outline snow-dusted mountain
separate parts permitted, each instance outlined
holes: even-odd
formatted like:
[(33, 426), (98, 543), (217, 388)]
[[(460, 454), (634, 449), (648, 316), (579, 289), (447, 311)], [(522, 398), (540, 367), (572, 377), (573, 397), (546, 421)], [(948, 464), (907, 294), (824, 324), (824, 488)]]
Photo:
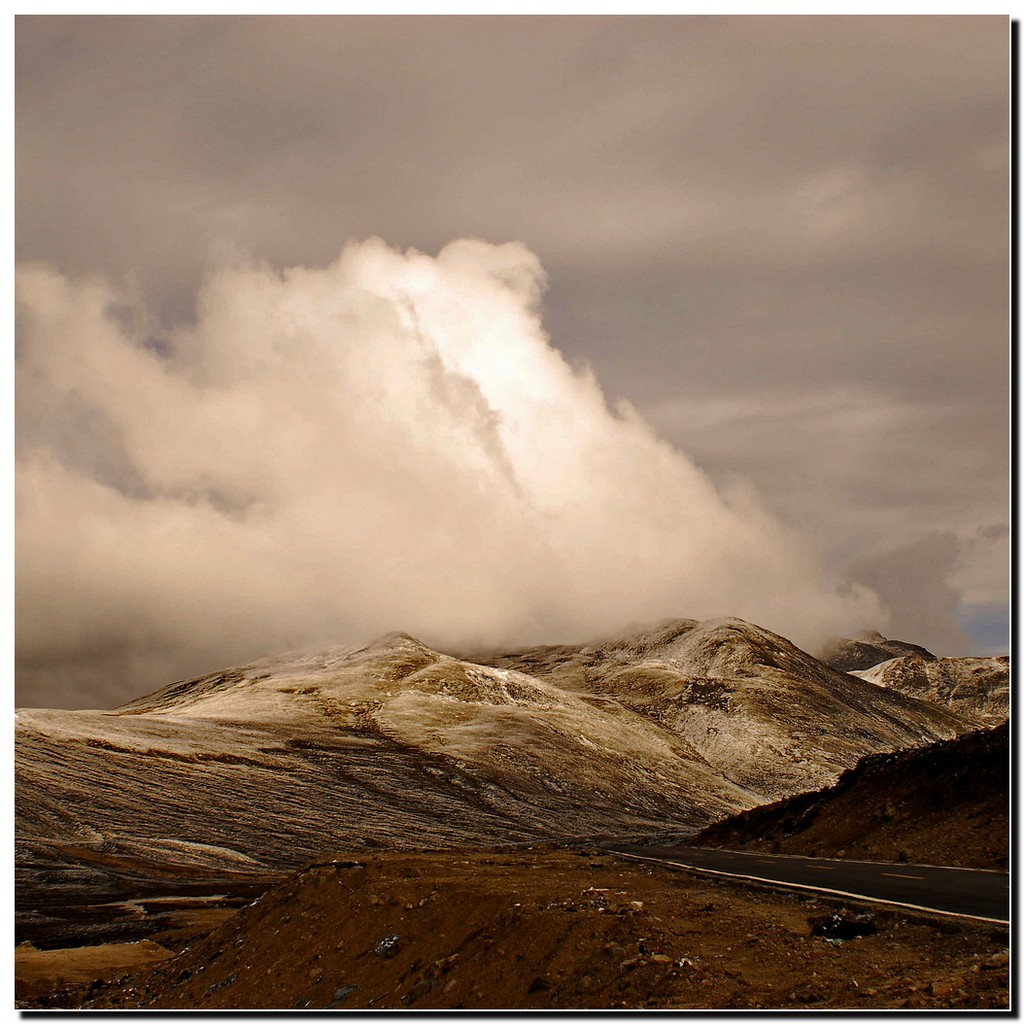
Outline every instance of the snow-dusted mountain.
[(828, 783), (864, 754), (948, 738), (974, 725), (955, 711), (829, 668), (775, 634), (734, 619), (703, 623), (680, 619), (601, 643), (500, 652), (473, 660), (433, 650), (404, 634), (391, 634), (368, 645), (277, 657), (167, 687), (112, 711), (20, 710), (16, 719), (16, 788), (19, 912), (75, 901), (93, 902), (144, 889), (155, 880), (258, 876), (303, 864), (327, 851), (371, 846), (440, 848), (586, 836), (690, 832), (743, 808)]
[(892, 691), (945, 706), (981, 726), (995, 726), (1007, 719), (1009, 712), (1009, 657), (962, 657), (940, 658), (924, 648), (904, 641), (888, 639), (876, 631), (866, 631), (853, 638), (833, 638), (825, 647), (820, 659), (831, 667), (869, 681)]
[(1010, 698), (1008, 657), (962, 657), (925, 660), (915, 656), (904, 656), (889, 659), (855, 675), (891, 691), (945, 706), (982, 726), (995, 726), (1008, 719)]
[(684, 738), (722, 776), (750, 791), (759, 803), (830, 780), (868, 751), (895, 749), (953, 735), (967, 727), (961, 719), (932, 704), (909, 699), (895, 689), (882, 694), (851, 675), (831, 669), (777, 634), (735, 618), (706, 621), (676, 620), (619, 639), (577, 647), (530, 648), (481, 659), (492, 665), (511, 668), (612, 700), (656, 725)]

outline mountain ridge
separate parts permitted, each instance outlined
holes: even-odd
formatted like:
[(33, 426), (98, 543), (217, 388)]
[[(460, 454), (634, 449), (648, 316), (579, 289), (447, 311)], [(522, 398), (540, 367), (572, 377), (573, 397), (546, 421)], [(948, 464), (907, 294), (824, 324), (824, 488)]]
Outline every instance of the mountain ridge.
[(1009, 660), (1007, 656), (940, 658), (925, 660), (915, 656), (899, 656), (854, 674), (881, 687), (947, 707), (975, 722), (979, 726), (994, 726), (1008, 718), (1010, 709)]
[(663, 831), (692, 832), (738, 811), (831, 780), (866, 753), (952, 737), (972, 724), (957, 712), (831, 669), (776, 634), (737, 619), (678, 619), (598, 642), (500, 652), (476, 662), (428, 647), (406, 633), (391, 633), (367, 643), (276, 655), (162, 688), (110, 711), (20, 710), (16, 730), (16, 803), (20, 925), (29, 929), (61, 905), (113, 899), (173, 874), (194, 879), (259, 877), (295, 868), (328, 848), (439, 849), (589, 837), (641, 837)]
[(850, 638), (832, 637), (824, 647), (818, 658), (831, 667), (844, 672), (855, 672), (865, 670), (891, 658), (905, 656), (917, 657), (927, 661), (936, 660), (936, 655), (919, 645), (900, 640), (886, 638), (876, 630), (865, 630)]

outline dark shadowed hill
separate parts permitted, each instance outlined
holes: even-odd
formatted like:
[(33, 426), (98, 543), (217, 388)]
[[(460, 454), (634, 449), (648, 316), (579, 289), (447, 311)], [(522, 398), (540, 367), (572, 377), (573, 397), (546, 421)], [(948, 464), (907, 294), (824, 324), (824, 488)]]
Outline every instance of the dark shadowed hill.
[(844, 772), (832, 787), (791, 797), (769, 805), (748, 810), (704, 830), (690, 840), (693, 845), (764, 850), (782, 853), (924, 863), (1007, 870), (1009, 839), (1009, 728), (1006, 722), (995, 729), (978, 731), (916, 749), (866, 756), (855, 767)]
[(935, 660), (936, 656), (923, 647), (903, 641), (886, 638), (876, 631), (865, 631), (852, 638), (832, 638), (826, 645), (819, 657), (822, 662), (839, 671), (845, 672), (862, 671), (895, 657), (908, 656), (919, 657), (926, 661)]

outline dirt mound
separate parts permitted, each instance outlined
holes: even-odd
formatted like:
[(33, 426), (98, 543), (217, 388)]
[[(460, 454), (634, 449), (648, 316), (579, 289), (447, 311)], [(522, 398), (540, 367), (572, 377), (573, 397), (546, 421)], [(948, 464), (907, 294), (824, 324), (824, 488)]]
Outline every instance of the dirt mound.
[(149, 940), (125, 943), (108, 943), (71, 949), (39, 950), (30, 942), (20, 943), (15, 949), (15, 970), (17, 999), (26, 1003), (44, 999), (54, 989), (72, 985), (91, 987), (95, 981), (111, 983), (127, 972), (167, 958), (173, 955), (167, 948)]
[(864, 757), (855, 767), (844, 772), (832, 787), (799, 795), (744, 812), (708, 828), (687, 840), (690, 845), (769, 850), (775, 852), (1000, 869), (1007, 869), (1009, 848), (1009, 722), (994, 729), (982, 730), (920, 748)]
[(955, 920), (871, 907), (872, 932), (850, 940), (812, 934), (823, 915), (848, 916), (842, 903), (620, 860), (596, 850), (374, 854), (314, 865), (286, 880), (179, 955), (108, 984), (63, 988), (33, 1005), (97, 1008), (465, 1009), (851, 1007), (1006, 1007), (1008, 966), (1006, 930)]

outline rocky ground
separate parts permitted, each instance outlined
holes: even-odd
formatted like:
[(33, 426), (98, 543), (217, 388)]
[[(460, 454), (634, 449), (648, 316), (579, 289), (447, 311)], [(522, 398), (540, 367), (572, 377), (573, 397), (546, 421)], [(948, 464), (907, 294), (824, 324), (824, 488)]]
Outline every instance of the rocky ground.
[[(1008, 1006), (1007, 930), (970, 921), (852, 904), (687, 873), (664, 866), (625, 861), (595, 849), (361, 854), (310, 868), (291, 877), (178, 953), (153, 964), (154, 943), (139, 952), (152, 962), (129, 970), (106, 950), (106, 968), (87, 983), (77, 968), (83, 957), (104, 958), (95, 951), (66, 951), (60, 983), (26, 947), (17, 952), (17, 994), (22, 1007), (147, 1008), (541, 1009), (754, 1008), (996, 1008)], [(815, 933), (832, 913), (866, 910), (863, 936), (846, 940)]]

